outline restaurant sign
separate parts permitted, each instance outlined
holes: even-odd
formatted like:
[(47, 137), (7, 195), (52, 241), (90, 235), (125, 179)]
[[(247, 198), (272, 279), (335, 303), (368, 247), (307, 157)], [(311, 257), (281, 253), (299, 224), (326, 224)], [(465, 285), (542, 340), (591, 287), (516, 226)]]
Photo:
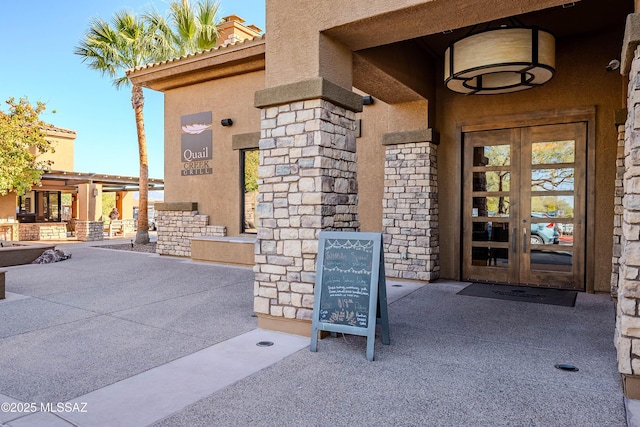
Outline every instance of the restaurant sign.
[(212, 174), (212, 168), (210, 162), (212, 159), (212, 113), (211, 111), (181, 116), (181, 158), (183, 165), (181, 172), (181, 176)]

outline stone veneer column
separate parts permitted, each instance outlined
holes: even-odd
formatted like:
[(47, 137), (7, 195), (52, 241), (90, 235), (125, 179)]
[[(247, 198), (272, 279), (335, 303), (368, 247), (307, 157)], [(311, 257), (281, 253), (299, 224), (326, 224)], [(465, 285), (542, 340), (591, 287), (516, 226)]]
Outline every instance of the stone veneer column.
[[(621, 244), (622, 240), (622, 224), (624, 208), (622, 202), (624, 194), (624, 189), (623, 184), (625, 168), (625, 124), (627, 113), (627, 109), (616, 111), (616, 124), (618, 132), (618, 142), (616, 164), (615, 195), (614, 196), (614, 220), (613, 239), (612, 262), (611, 289), (611, 294), (613, 298), (617, 298), (619, 277), (619, 261), (622, 248)], [(619, 119), (619, 115), (625, 117)]]
[[(355, 108), (346, 108), (326, 99), (312, 99), (264, 106), (261, 113), (261, 129), (258, 203), (257, 207), (258, 225), (255, 259), (254, 309), (259, 318), (259, 326), (309, 335), (313, 308), (315, 273), (319, 231), (324, 230), (356, 231), (359, 226), (357, 215), (357, 190), (355, 140)], [(320, 79), (291, 86), (297, 89), (302, 85), (320, 84), (319, 95), (326, 92), (327, 87), (351, 100), (356, 99), (361, 109), (361, 97)], [(307, 322), (293, 326), (294, 320)], [(261, 107), (258, 92), (256, 105)]]
[(640, 399), (640, 51), (637, 47), (640, 42), (640, 14), (633, 14), (628, 17), (625, 38), (625, 42), (633, 44), (626, 46), (627, 56), (623, 47), (623, 70), (629, 69), (629, 81), (627, 101), (628, 114), (625, 129), (625, 142), (624, 149), (625, 161), (622, 228), (620, 265), (619, 269), (618, 296), (615, 339), (618, 359), (618, 369), (622, 375), (625, 397)]
[(96, 241), (103, 240), (103, 235), (104, 223), (101, 221), (84, 221), (78, 220), (75, 224), (76, 236), (78, 241)]
[(418, 131), (393, 133), (384, 135), (383, 143), (386, 147), (384, 178), (383, 213), (382, 224), (385, 246), (385, 267), (387, 276), (406, 279), (433, 280), (439, 278), (439, 241), (437, 187), (437, 143), (430, 128)]

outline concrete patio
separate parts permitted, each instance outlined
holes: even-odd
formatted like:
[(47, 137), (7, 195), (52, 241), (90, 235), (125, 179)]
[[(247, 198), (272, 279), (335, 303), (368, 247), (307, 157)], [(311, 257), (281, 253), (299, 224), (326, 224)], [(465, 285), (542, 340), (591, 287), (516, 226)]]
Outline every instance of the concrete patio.
[[(73, 258), (56, 264), (7, 267), (6, 280), (7, 300), (0, 300), (0, 426), (184, 426), (383, 425), (406, 426), (619, 426), (634, 425), (635, 402), (624, 402), (613, 346), (614, 308), (610, 296), (579, 293), (575, 308), (455, 295), (466, 283), (442, 281), (425, 285), (407, 282), (388, 282), (391, 346), (376, 342), (374, 363), (365, 361), (366, 338), (349, 336), (321, 340), (316, 354), (308, 351), (309, 339), (257, 329), (252, 307), (253, 273), (251, 269), (196, 263), (184, 259), (91, 247), (112, 242), (58, 245)], [(579, 372), (564, 372), (553, 367), (561, 362), (578, 366)], [(267, 348), (255, 345), (261, 340), (275, 343)]]

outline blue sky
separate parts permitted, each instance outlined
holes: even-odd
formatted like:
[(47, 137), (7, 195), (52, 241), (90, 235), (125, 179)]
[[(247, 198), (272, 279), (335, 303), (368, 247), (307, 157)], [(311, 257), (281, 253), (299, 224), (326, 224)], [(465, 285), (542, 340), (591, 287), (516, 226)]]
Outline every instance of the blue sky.
[[(139, 165), (134, 116), (130, 101), (130, 88), (115, 89), (110, 79), (87, 67), (73, 52), (86, 30), (91, 17), (99, 17), (109, 21), (115, 11), (125, 8), (139, 13), (151, 5), (163, 13), (167, 8), (167, 0), (94, 0), (72, 1), (33, 0), (28, 2), (12, 1), (3, 2), (0, 18), (0, 110), (7, 111), (5, 101), (9, 98), (27, 97), (30, 102), (42, 101), (48, 105), (41, 119), (60, 127), (77, 131), (74, 162), (76, 171), (133, 176), (139, 176)], [(163, 178), (163, 94), (145, 89), (145, 119), (149, 157), (149, 177)], [(247, 25), (254, 24), (265, 30), (265, 0), (221, 0), (221, 17), (233, 14), (241, 16)]]

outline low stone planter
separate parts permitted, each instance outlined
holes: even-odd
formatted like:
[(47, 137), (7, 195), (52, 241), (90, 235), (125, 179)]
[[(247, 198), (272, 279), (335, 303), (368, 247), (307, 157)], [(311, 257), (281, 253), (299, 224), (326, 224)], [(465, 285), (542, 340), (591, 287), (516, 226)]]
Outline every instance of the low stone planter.
[[(54, 249), (56, 245), (34, 244), (27, 244), (19, 242), (5, 242), (3, 247), (0, 247), (0, 268), (4, 267), (28, 264), (32, 263), (37, 258), (47, 249)], [(7, 246), (8, 243), (11, 246)]]

